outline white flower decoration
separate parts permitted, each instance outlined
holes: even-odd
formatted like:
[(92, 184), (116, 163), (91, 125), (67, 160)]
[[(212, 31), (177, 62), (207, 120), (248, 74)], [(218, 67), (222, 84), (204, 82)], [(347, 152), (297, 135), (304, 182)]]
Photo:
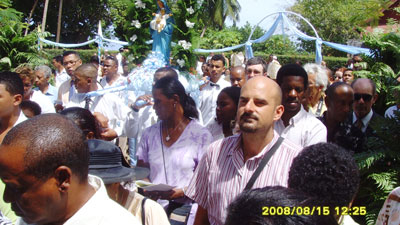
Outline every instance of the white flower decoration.
[(137, 38), (137, 35), (134, 34), (130, 39), (133, 43)]
[(185, 64), (185, 60), (181, 59), (178, 59), (176, 60), (180, 67), (183, 67)]
[(190, 15), (194, 13), (194, 10), (191, 5), (190, 8), (187, 8), (187, 12), (188, 11)]
[(186, 19), (185, 23), (188, 28), (193, 28), (195, 24), (196, 23), (192, 23)]
[(181, 45), (185, 50), (189, 49), (192, 45), (190, 42), (186, 42), (185, 40), (180, 40), (179, 42), (178, 40), (178, 45)]
[(135, 5), (136, 8), (140, 8), (145, 9), (146, 6), (145, 3), (144, 3), (140, 0), (136, 0)]
[(131, 25), (134, 26), (139, 29), (141, 27), (141, 23), (137, 20), (132, 20)]

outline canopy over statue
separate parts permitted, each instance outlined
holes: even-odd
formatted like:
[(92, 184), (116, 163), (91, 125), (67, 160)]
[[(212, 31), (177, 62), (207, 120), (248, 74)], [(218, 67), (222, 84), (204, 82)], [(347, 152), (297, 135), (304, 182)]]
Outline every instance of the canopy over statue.
[(153, 41), (152, 47), (152, 51), (161, 53), (164, 57), (166, 64), (169, 65), (169, 61), (171, 45), (171, 41), (173, 29), (173, 25), (175, 22), (173, 18), (170, 10), (167, 4), (166, 0), (157, 0), (157, 9), (158, 7), (157, 13), (153, 13), (154, 17), (150, 24), (150, 31)]

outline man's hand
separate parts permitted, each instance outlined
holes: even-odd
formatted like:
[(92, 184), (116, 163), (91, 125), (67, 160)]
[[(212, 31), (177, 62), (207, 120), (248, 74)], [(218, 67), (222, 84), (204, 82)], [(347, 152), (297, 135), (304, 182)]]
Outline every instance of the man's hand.
[[(135, 111), (140, 111), (138, 110), (144, 107), (149, 105), (153, 105), (152, 98), (152, 96), (150, 95), (141, 95), (143, 96), (139, 96), (136, 100), (135, 103), (131, 105), (131, 108)], [(142, 105), (138, 106), (137, 102), (141, 100), (146, 102), (146, 103)]]
[(160, 199), (171, 200), (179, 198), (184, 197), (184, 194), (183, 189), (179, 188), (174, 188), (174, 189), (167, 191), (145, 191), (144, 189), (144, 194), (152, 199), (156, 201), (156, 200)]

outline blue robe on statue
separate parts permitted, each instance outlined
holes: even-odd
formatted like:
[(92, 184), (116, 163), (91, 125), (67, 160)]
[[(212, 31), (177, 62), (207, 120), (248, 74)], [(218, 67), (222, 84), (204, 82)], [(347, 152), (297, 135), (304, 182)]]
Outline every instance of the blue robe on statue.
[[(150, 31), (153, 41), (152, 47), (152, 51), (161, 53), (162, 54), (167, 65), (169, 65), (170, 52), (171, 48), (171, 42), (173, 30), (173, 24), (175, 24), (173, 17), (169, 15), (171, 12), (167, 5), (166, 0), (160, 0), (164, 5), (165, 14), (163, 16), (161, 13), (161, 7), (157, 4), (158, 9), (157, 13), (154, 17), (150, 24)], [(156, 23), (156, 18), (161, 20), (159, 24)]]

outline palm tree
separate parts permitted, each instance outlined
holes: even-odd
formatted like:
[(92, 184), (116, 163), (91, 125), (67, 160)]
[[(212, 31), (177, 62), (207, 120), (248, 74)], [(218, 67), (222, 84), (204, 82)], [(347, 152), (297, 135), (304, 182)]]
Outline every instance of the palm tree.
[(228, 18), (232, 20), (234, 23), (238, 21), (239, 21), (239, 13), (241, 9), (241, 7), (238, 1), (239, 0), (207, 0), (203, 3), (205, 7), (204, 8), (203, 19), (205, 22), (205, 26), (204, 28), (201, 36), (203, 36), (207, 26), (211, 24), (211, 26), (216, 27), (221, 30), (223, 28), (225, 20)]

